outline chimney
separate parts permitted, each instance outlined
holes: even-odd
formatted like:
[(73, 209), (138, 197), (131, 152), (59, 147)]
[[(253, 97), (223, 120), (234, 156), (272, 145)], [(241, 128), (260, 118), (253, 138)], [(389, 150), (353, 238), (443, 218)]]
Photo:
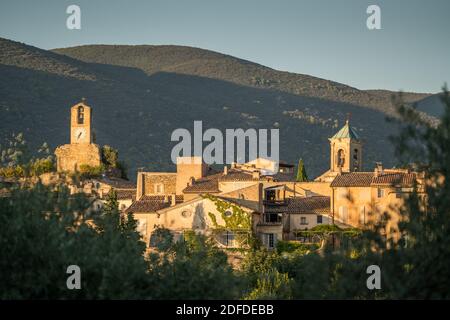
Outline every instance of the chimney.
[(169, 202), (168, 195), (164, 195), (164, 203), (168, 203)]
[(263, 183), (259, 183), (258, 186), (258, 209), (259, 213), (263, 213)]
[(136, 196), (136, 200), (139, 200), (145, 193), (145, 176), (143, 172), (138, 172), (137, 175), (137, 185)]
[(252, 174), (252, 178), (255, 179), (259, 180), (260, 178), (260, 172), (258, 171), (253, 171)]
[(188, 186), (192, 186), (194, 184), (195, 180), (195, 178), (194, 177), (190, 177), (189, 179)]
[(376, 164), (374, 172), (375, 177), (379, 177), (378, 176), (383, 174), (383, 170), (382, 163), (380, 162), (376, 162)]
[(232, 162), (231, 164), (231, 168), (236, 168), (236, 162)]
[(228, 174), (228, 168), (225, 164), (223, 174), (226, 175)]
[(171, 197), (171, 206), (175, 206), (176, 204), (176, 194), (172, 194)]

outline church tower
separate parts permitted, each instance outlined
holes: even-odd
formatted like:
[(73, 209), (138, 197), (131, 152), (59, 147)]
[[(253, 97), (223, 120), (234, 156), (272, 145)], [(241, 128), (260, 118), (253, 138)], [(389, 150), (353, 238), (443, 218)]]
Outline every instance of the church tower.
[(60, 172), (70, 172), (79, 171), (82, 166), (84, 165), (92, 167), (97, 167), (101, 165), (101, 152), (99, 146), (92, 142), (92, 136), (91, 124), (92, 118), (92, 108), (86, 104), (84, 99), (70, 108), (70, 144), (65, 144), (56, 148), (55, 152), (57, 163), (57, 170)]
[(71, 129), (70, 144), (90, 144), (92, 139), (91, 130), (92, 109), (87, 105), (84, 100), (82, 102), (75, 105), (71, 108)]
[(362, 171), (362, 142), (359, 137), (354, 128), (349, 125), (349, 120), (347, 120), (345, 125), (331, 138), (329, 139), (331, 151), (330, 164), (330, 171), (339, 173), (344, 172), (355, 172)]

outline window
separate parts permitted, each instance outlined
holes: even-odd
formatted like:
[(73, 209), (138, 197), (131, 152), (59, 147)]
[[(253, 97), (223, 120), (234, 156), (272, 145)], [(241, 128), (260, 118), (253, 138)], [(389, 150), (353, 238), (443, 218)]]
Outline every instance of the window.
[(154, 193), (157, 194), (163, 194), (164, 192), (164, 185), (160, 183), (156, 184), (154, 186)]
[(275, 244), (275, 235), (272, 233), (267, 233), (269, 234), (264, 234), (264, 242), (268, 248), (274, 248)]
[(345, 155), (344, 150), (340, 149), (337, 154), (337, 166), (339, 167), (343, 167), (345, 163)]
[(275, 201), (276, 199), (276, 194), (275, 190), (266, 190), (266, 200), (271, 201)]
[(396, 198), (401, 198), (402, 196), (402, 189), (400, 188), (396, 188)]
[(360, 225), (365, 225), (365, 206), (363, 206), (360, 208), (360, 212), (359, 221)]
[(354, 149), (353, 159), (356, 160), (358, 160), (358, 149)]
[(224, 214), (226, 217), (230, 217), (232, 215), (232, 211), (228, 210), (224, 212)]
[(227, 231), (226, 231), (224, 235), (224, 242), (223, 240), (224, 245), (228, 246), (232, 246), (231, 247), (235, 245), (235, 236), (233, 232)]
[(300, 221), (301, 225), (307, 225), (308, 223), (306, 217), (301, 217), (301, 223)]
[(271, 248), (275, 247), (274, 246), (275, 239), (274, 234), (269, 234), (269, 247)]
[(138, 219), (137, 221), (137, 225), (136, 230), (143, 236), (145, 236), (147, 232), (147, 220), (145, 219)]
[(181, 241), (184, 240), (184, 233), (179, 231), (171, 231), (171, 232), (173, 239), (173, 243), (176, 243)]
[(323, 222), (323, 216), (321, 215), (317, 215), (317, 224), (322, 224)]
[(343, 223), (347, 223), (348, 215), (348, 208), (345, 206), (340, 206), (338, 209), (339, 213), (339, 217), (340, 217)]
[(378, 198), (380, 198), (384, 197), (384, 189), (380, 188), (377, 189), (377, 194)]
[(79, 106), (77, 110), (77, 123), (80, 124), (84, 124), (84, 108), (83, 106)]
[(187, 218), (191, 216), (192, 215), (191, 211), (187, 210), (183, 210), (185, 211), (182, 211), (181, 215), (183, 216), (181, 217)]
[(266, 223), (273, 223), (277, 224), (282, 222), (282, 213), (267, 213), (263, 214), (263, 222)]

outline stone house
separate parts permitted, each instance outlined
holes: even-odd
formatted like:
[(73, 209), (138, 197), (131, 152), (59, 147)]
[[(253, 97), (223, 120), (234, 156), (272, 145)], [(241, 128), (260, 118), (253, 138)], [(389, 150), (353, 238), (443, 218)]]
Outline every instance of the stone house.
[(331, 210), (334, 221), (350, 225), (361, 229), (372, 226), (380, 221), (384, 213), (389, 215), (384, 233), (388, 238), (392, 237), (397, 241), (400, 237), (398, 224), (402, 219), (400, 212), (405, 199), (413, 190), (415, 184), (419, 184), (419, 193), (422, 180), (419, 174), (405, 169), (383, 169), (382, 164), (377, 164), (373, 172), (355, 172), (338, 175), (331, 184), (332, 194)]

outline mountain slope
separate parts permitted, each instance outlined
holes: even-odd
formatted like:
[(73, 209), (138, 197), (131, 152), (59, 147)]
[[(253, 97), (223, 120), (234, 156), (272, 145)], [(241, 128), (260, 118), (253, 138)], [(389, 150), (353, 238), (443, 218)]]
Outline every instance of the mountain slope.
[[(111, 145), (119, 149), (120, 156), (130, 166), (130, 177), (134, 178), (133, 172), (141, 166), (149, 170), (171, 170), (170, 151), (177, 142), (170, 142), (171, 133), (178, 128), (186, 128), (193, 132), (193, 120), (203, 120), (203, 128), (217, 128), (223, 131), (227, 128), (280, 128), (280, 155), (283, 160), (294, 163), (302, 156), (310, 176), (318, 175), (328, 168), (329, 162), (328, 138), (336, 132), (350, 112), (352, 124), (365, 141), (364, 160), (366, 168), (371, 169), (374, 161), (382, 161), (387, 165), (394, 165), (392, 148), (388, 140), (389, 135), (395, 133), (395, 126), (385, 121), (386, 113), (375, 106), (360, 105), (350, 98), (351, 94), (367, 98), (368, 93), (340, 84), (308, 76), (285, 73), (231, 57), (194, 48), (165, 46), (161, 47), (146, 46), (137, 48), (135, 53), (130, 46), (91, 46), (47, 51), (5, 39), (0, 40), (0, 139), (14, 132), (24, 132), (27, 139), (34, 145), (47, 141), (52, 147), (69, 142), (69, 108), (84, 96), (94, 109), (93, 123), (98, 143)], [(284, 76), (301, 85), (305, 93), (293, 93), (299, 88), (284, 81)], [(314, 89), (315, 84), (333, 89), (328, 90)], [(245, 83), (252, 79), (260, 79), (253, 84)]]
[[(137, 68), (150, 75), (161, 71), (175, 73), (192, 75), (228, 81), (236, 84), (266, 89), (271, 89), (308, 97), (313, 97), (341, 102), (349, 103), (370, 108), (384, 112), (389, 115), (394, 115), (395, 111), (391, 103), (391, 96), (393, 92), (385, 90), (361, 90), (335, 82), (306, 75), (279, 71), (251, 62), (211, 51), (196, 48), (180, 46), (152, 46), (148, 45), (130, 46), (104, 45), (90, 45), (52, 50), (54, 51), (83, 61), (131, 67)], [(428, 94), (405, 93), (405, 98), (412, 102), (425, 98)]]

